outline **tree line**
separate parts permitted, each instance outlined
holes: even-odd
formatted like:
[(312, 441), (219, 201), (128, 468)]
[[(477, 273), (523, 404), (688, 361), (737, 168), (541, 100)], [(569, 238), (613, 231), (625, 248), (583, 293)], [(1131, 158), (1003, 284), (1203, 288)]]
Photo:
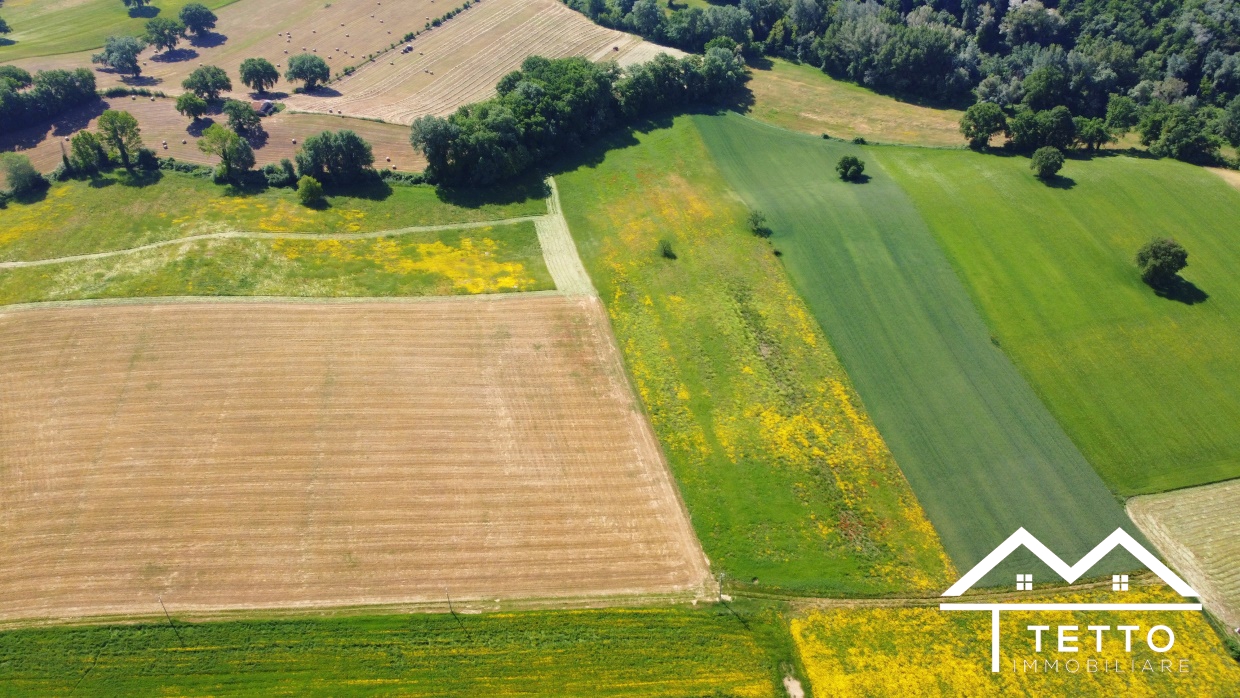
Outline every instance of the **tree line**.
[(95, 77), (89, 69), (39, 71), (33, 76), (28, 72), (15, 66), (0, 66), (0, 135), (44, 122), (74, 108), (79, 107), (97, 99)]
[(533, 56), (526, 59), (520, 68), (499, 80), (496, 98), (462, 107), (448, 118), (424, 116), (414, 122), (410, 142), (425, 153), (428, 163), (425, 173), (428, 180), (451, 185), (483, 186), (520, 174), (536, 163), (586, 143), (618, 125), (678, 107), (718, 99), (734, 93), (748, 76), (742, 60), (732, 51), (713, 47), (703, 56), (691, 56), (679, 61), (663, 53), (647, 63), (622, 70), (611, 64), (598, 65), (578, 57), (555, 59)]
[[(1203, 149), (1212, 155), (1220, 142), (1240, 143), (1240, 3), (1230, 0), (851, 0), (731, 0), (703, 9), (666, 0), (667, 12), (657, 0), (563, 0), (601, 24), (690, 51), (700, 51), (712, 42), (734, 42), (749, 56), (776, 56), (811, 64), (836, 77), (902, 96), (958, 103), (986, 102), (997, 105), (1010, 117), (1033, 123), (1022, 112), (1040, 113), (1064, 106), (1072, 117), (1106, 120), (1112, 96), (1128, 97), (1143, 113), (1152, 149), (1197, 158)], [(1165, 142), (1158, 123), (1171, 123), (1170, 140)]]

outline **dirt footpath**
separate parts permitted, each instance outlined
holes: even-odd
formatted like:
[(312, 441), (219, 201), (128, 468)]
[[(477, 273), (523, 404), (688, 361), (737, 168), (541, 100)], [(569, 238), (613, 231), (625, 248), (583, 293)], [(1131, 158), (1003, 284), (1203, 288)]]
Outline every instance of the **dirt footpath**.
[(455, 600), (663, 593), (696, 589), (707, 583), (707, 566), (647, 421), (634, 403), (598, 299), (547, 294), (377, 303), (230, 303), (93, 305), (0, 312), (0, 620), (159, 613), (158, 596), (175, 612), (246, 608), (278, 608)]

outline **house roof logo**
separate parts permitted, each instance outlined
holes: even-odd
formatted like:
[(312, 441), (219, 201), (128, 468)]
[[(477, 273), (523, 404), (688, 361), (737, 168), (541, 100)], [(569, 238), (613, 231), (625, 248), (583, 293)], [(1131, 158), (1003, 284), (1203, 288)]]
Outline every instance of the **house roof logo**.
[[(1025, 529), (1021, 527), (1009, 537), (942, 594), (943, 597), (960, 597), (1019, 547), (1025, 547), (1057, 574), (1070, 584), (1079, 579), (1114, 549), (1121, 546), (1182, 597), (1198, 597), (1197, 592), (1155, 556), (1122, 529), (1117, 529), (1074, 565), (1069, 565)], [(999, 619), (1002, 611), (1201, 611), (1202, 603), (961, 603), (943, 602), (939, 609), (946, 611), (990, 611), (992, 615), (992, 672), (999, 672)], [(1032, 590), (1032, 575), (1019, 575), (1018, 590)], [(1122, 588), (1118, 582), (1112, 588), (1127, 590), (1127, 579), (1125, 575)]]

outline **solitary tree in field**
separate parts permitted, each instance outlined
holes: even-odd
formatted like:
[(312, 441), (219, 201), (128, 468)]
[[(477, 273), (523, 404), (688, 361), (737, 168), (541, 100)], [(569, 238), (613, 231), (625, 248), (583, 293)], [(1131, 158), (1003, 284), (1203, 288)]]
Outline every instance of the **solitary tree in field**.
[(960, 130), (969, 142), (970, 147), (977, 150), (987, 147), (992, 137), (998, 134), (1007, 132), (1008, 126), (1006, 117), (1001, 109), (997, 104), (990, 102), (979, 102), (969, 107), (962, 118), (960, 124)]
[(1057, 175), (1064, 163), (1064, 157), (1060, 149), (1050, 146), (1046, 146), (1036, 150), (1032, 157), (1030, 166), (1039, 179), (1048, 180)]
[(0, 34), (8, 34), (12, 31), (3, 18), (0, 18)]
[(192, 92), (209, 102), (218, 99), (220, 92), (225, 91), (230, 91), (232, 87), (231, 80), (223, 69), (215, 66), (201, 66), (193, 71), (182, 83), (183, 88)]
[(186, 28), (180, 21), (168, 18), (156, 17), (146, 22), (144, 38), (149, 44), (166, 51), (173, 50), (185, 35)]
[(1141, 272), (1143, 281), (1155, 289), (1168, 286), (1176, 279), (1178, 272), (1186, 267), (1188, 254), (1184, 247), (1172, 239), (1164, 238), (1151, 240), (1140, 249), (1136, 256), (1136, 263)]
[(291, 81), (303, 81), (305, 91), (312, 91), (319, 83), (327, 81), (330, 77), (330, 70), (324, 59), (312, 54), (300, 54), (289, 59), (285, 78)]
[(103, 51), (92, 56), (92, 62), (104, 65), (120, 73), (131, 75), (135, 77), (141, 74), (141, 65), (137, 57), (145, 47), (145, 43), (133, 36), (111, 36), (106, 39)]
[(189, 30), (200, 37), (215, 27), (218, 17), (202, 3), (191, 3), (184, 6), (179, 15), (180, 20)]
[(264, 93), (278, 82), (279, 74), (275, 66), (263, 58), (247, 58), (240, 64), (240, 79), (242, 83), (261, 94)]
[(175, 107), (178, 112), (194, 121), (196, 121), (207, 113), (209, 107), (207, 102), (197, 95), (191, 92), (187, 92), (179, 96), (175, 103)]
[(113, 110), (106, 110), (98, 119), (99, 138), (102, 142), (118, 154), (124, 167), (128, 170), (132, 170), (132, 164), (130, 160), (130, 154), (135, 153), (143, 147), (137, 120), (129, 112)]
[(841, 157), (837, 164), (836, 169), (841, 179), (845, 181), (857, 181), (861, 178), (864, 171), (864, 162), (853, 156), (850, 155)]
[(233, 131), (218, 124), (213, 124), (206, 129), (198, 142), (198, 147), (203, 153), (219, 157), (221, 162), (217, 178), (224, 179), (234, 179), (238, 175), (252, 168), (255, 163), (253, 151), (247, 142)]
[(760, 211), (754, 210), (749, 213), (747, 220), (748, 226), (753, 234), (763, 238), (771, 236), (771, 230), (766, 224), (766, 216)]

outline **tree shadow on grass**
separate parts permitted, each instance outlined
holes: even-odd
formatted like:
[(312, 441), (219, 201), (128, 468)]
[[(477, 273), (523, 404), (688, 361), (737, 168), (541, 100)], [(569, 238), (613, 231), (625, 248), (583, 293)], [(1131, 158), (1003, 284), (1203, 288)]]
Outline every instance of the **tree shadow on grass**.
[(113, 186), (118, 182), (115, 178), (105, 177), (97, 173), (91, 173), (88, 183), (88, 186), (94, 189), (101, 189)]
[(132, 87), (148, 87), (163, 83), (162, 79), (149, 76), (122, 76), (121, 81), (126, 85)]
[(214, 119), (207, 117), (201, 117), (190, 122), (186, 129), (187, 134), (196, 138), (201, 137), (205, 130), (215, 123)]
[(345, 196), (376, 201), (386, 200), (393, 192), (392, 187), (377, 176), (373, 176), (362, 181), (345, 185), (337, 185), (331, 184), (326, 186), (326, 194), (333, 196)]
[(131, 7), (128, 11), (129, 16), (133, 18), (144, 18), (148, 19), (156, 17), (160, 12), (160, 8), (152, 5), (147, 5), (140, 7)]
[(1072, 178), (1060, 175), (1054, 175), (1052, 177), (1042, 180), (1045, 185), (1051, 188), (1067, 190), (1075, 187), (1076, 183)]
[(159, 170), (142, 170), (137, 169), (127, 172), (122, 170), (117, 179), (120, 184), (127, 187), (142, 188), (156, 184), (162, 180), (164, 174)]
[(1179, 302), (1189, 306), (1206, 301), (1210, 296), (1190, 281), (1176, 275), (1173, 279), (1152, 287), (1157, 296)]
[(541, 175), (537, 173), (528, 173), (515, 179), (491, 187), (481, 188), (440, 186), (436, 188), (436, 195), (441, 202), (464, 208), (478, 208), (488, 205), (509, 205), (533, 199), (546, 199), (550, 192)]

